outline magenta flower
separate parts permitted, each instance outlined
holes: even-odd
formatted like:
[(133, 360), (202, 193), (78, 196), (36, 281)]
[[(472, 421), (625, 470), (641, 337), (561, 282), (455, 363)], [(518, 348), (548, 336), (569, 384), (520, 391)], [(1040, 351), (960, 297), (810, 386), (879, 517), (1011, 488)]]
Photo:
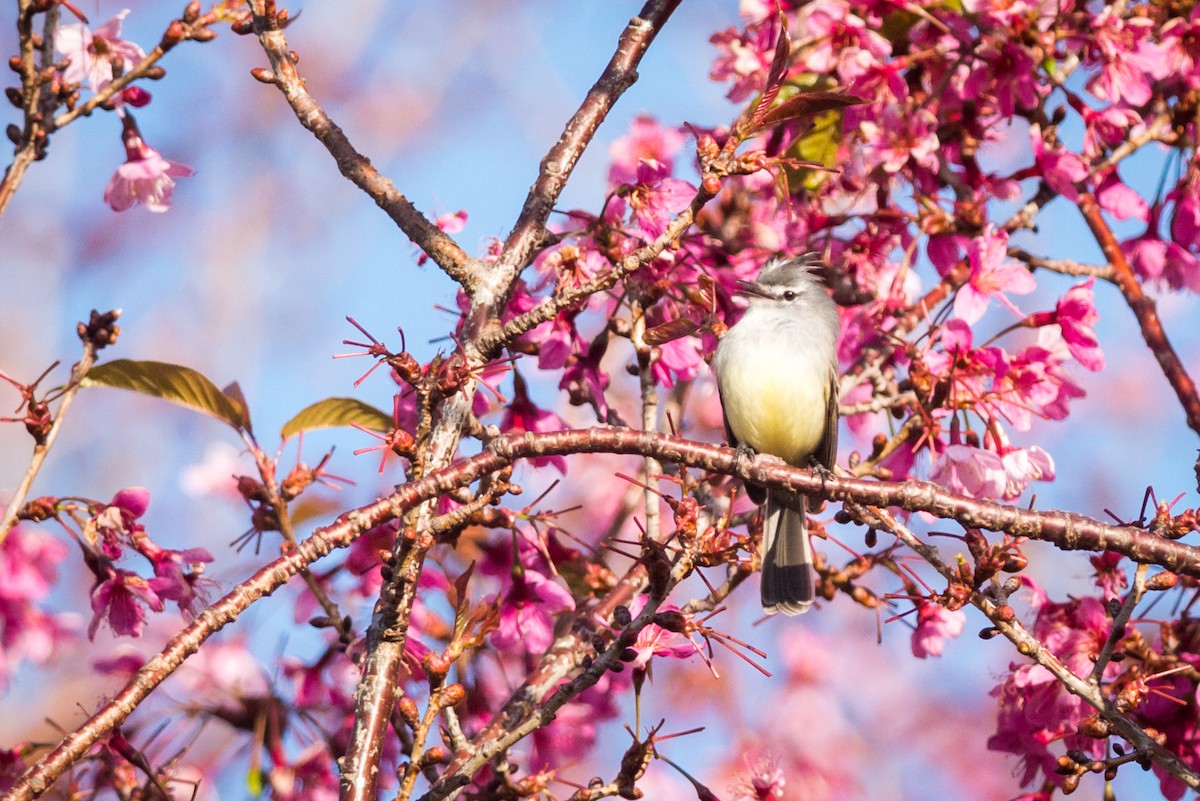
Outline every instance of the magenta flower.
[[(632, 212), (634, 224), (647, 238), (653, 240), (664, 232), (672, 217), (688, 207), (695, 195), (696, 189), (685, 181), (671, 178), (669, 168), (654, 160), (643, 160), (638, 164), (636, 181), (627, 197), (627, 202)], [(619, 207), (620, 202), (613, 202), (612, 206)], [(623, 200), (618, 196), (617, 201)]]
[(519, 646), (524, 653), (543, 654), (553, 642), (554, 614), (575, 609), (575, 603), (571, 594), (554, 580), (529, 567), (525, 567), (518, 577), (514, 577), (513, 584), (501, 602), (498, 628), (490, 636), (494, 646), (500, 649), (507, 649)]
[(84, 24), (63, 25), (57, 30), (54, 43), (57, 51), (68, 58), (70, 62), (63, 72), (63, 79), (69, 83), (86, 83), (94, 91), (101, 89), (113, 80), (115, 74), (122, 74), (130, 70), (145, 57), (143, 50), (137, 45), (120, 38), (123, 19), (131, 12), (125, 8), (94, 31), (89, 30)]
[(923, 659), (930, 656), (941, 657), (945, 641), (960, 636), (965, 628), (966, 615), (962, 610), (951, 611), (936, 603), (922, 602), (917, 610), (918, 621), (912, 635), (911, 646), (914, 656)]
[(732, 101), (737, 102), (743, 100), (764, 88), (771, 63), (778, 31), (772, 16), (750, 26), (743, 33), (731, 27), (712, 36), (709, 41), (717, 47), (719, 53), (708, 76), (714, 81), (723, 82), (732, 80), (733, 84), (726, 96)]
[[(653, 623), (640, 630), (631, 648), (637, 655), (629, 664), (638, 669), (648, 669), (652, 658), (656, 656), (671, 658), (687, 658), (698, 652), (696, 644), (682, 633), (667, 630)], [(642, 613), (649, 598), (645, 595), (638, 595), (629, 606), (629, 613), (635, 618)], [(659, 607), (659, 612), (680, 612), (679, 607), (668, 604)], [(602, 619), (597, 618), (601, 625), (606, 625)]]
[[(464, 210), (460, 210), (454, 213), (445, 213), (438, 216), (434, 222), (437, 228), (446, 233), (459, 233), (464, 229), (468, 218), (468, 213)], [(422, 266), (428, 261), (429, 257), (424, 251), (420, 251), (417, 257), (416, 262), (417, 266)]]
[(1163, 79), (1170, 74), (1171, 67), (1168, 61), (1169, 49), (1149, 40), (1156, 23), (1145, 17), (1126, 17), (1107, 5), (1091, 23), (1095, 45), (1101, 58), (1101, 70), (1088, 81), (1087, 89), (1101, 99), (1136, 107), (1149, 101), (1152, 93), (1151, 81)]
[(868, 26), (864, 20), (850, 13), (850, 5), (842, 0), (816, 0), (803, 6), (800, 15), (800, 24), (805, 36), (813, 38), (816, 42), (801, 60), (809, 71), (820, 73), (835, 71), (844, 84), (848, 85), (884, 63), (893, 50), (889, 41)]
[[(529, 398), (524, 389), (524, 385), (519, 383), (513, 400), (506, 409), (499, 426), (503, 433), (542, 432), (560, 431), (567, 427), (562, 419), (555, 413), (538, 408)], [(545, 456), (531, 459), (533, 466), (552, 466), (565, 475), (567, 465), (564, 456)]]
[(981, 234), (968, 242), (967, 250), (971, 271), (968, 283), (960, 288), (954, 303), (954, 310), (957, 317), (969, 324), (977, 322), (984, 314), (992, 297), (1017, 315), (1022, 314), (1007, 298), (1005, 293), (1026, 294), (1036, 288), (1036, 281), (1026, 267), (1007, 258), (1008, 236), (1003, 230), (998, 231), (989, 225)]
[(1104, 356), (1092, 326), (1100, 319), (1095, 307), (1093, 288), (1094, 278), (1088, 280), (1073, 287), (1058, 302), (1056, 308), (1056, 318), (1061, 328), (1063, 337), (1072, 356), (1087, 369), (1094, 371), (1102, 370), (1105, 363)]
[(217, 585), (212, 580), (203, 578), (203, 565), (213, 561), (213, 557), (207, 549), (195, 548), (178, 551), (163, 549), (155, 547), (152, 554), (143, 548), (143, 553), (152, 559), (154, 566), (155, 578), (149, 580), (149, 587), (161, 599), (174, 601), (186, 619), (192, 619), (207, 602), (207, 589)]
[(778, 760), (772, 757), (766, 757), (759, 760), (755, 766), (750, 770), (750, 774), (736, 783), (731, 788), (739, 801), (773, 801), (783, 798), (786, 785), (785, 773)]
[(145, 606), (156, 612), (164, 611), (164, 603), (146, 580), (129, 571), (109, 568), (107, 579), (98, 583), (91, 591), (91, 604), (94, 614), (87, 631), (89, 639), (93, 639), (101, 621), (106, 619), (115, 635), (137, 637), (141, 635), (145, 621)]
[(989, 69), (975, 68), (970, 71), (963, 86), (963, 99), (970, 100), (994, 98), (1002, 117), (1012, 117), (1017, 109), (1032, 109), (1036, 107), (1042, 90), (1038, 81), (1035, 60), (1027, 48), (1020, 43), (1006, 38), (998, 42), (988, 39), (979, 46), (976, 55), (988, 64)]
[(658, 384), (667, 389), (674, 387), (676, 380), (686, 381), (695, 378), (704, 362), (699, 340), (692, 336), (684, 336), (665, 343), (658, 347), (659, 358), (654, 362), (651, 368), (652, 375)]
[(1200, 245), (1200, 174), (1190, 171), (1173, 192), (1175, 204), (1170, 226), (1172, 240), (1183, 248), (1194, 248)]
[(905, 167), (911, 159), (916, 164), (930, 171), (937, 170), (939, 142), (936, 132), (937, 118), (925, 108), (912, 111), (903, 110), (897, 105), (887, 105), (877, 121), (865, 119), (858, 124), (864, 139), (862, 155), (870, 165), (879, 164), (887, 174), (895, 174)]
[(51, 659), (60, 644), (70, 636), (70, 618), (65, 615), (51, 615), (39, 608), (38, 603), (49, 596), (57, 577), (57, 566), (68, 554), (66, 546), (43, 532), (18, 525), (10, 530), (0, 547), (0, 691), (4, 690), (8, 676), (27, 661), (41, 663)]
[(114, 496), (111, 502), (95, 515), (94, 522), (100, 548), (106, 557), (114, 560), (120, 557), (124, 546), (130, 544), (144, 529), (137, 521), (147, 510), (150, 498), (149, 491), (141, 487), (121, 489)]
[(1069, 201), (1078, 202), (1078, 192), (1077, 185), (1088, 177), (1089, 170), (1080, 157), (1075, 154), (1058, 147), (1049, 147), (1042, 136), (1040, 125), (1030, 125), (1029, 133), (1038, 170), (1050, 188)]
[(609, 185), (614, 186), (636, 182), (639, 163), (644, 160), (655, 161), (663, 165), (669, 174), (673, 168), (674, 157), (683, 145), (684, 135), (679, 129), (661, 127), (655, 119), (647, 115), (639, 115), (633, 122), (629, 133), (615, 140), (609, 148), (609, 155), (612, 161), (609, 172)]
[(141, 202), (151, 212), (161, 213), (169, 209), (176, 177), (189, 177), (194, 174), (193, 168), (166, 159), (143, 141), (130, 115), (124, 118), (123, 139), (128, 160), (117, 169), (104, 191), (104, 200), (114, 211), (123, 212)]
[(1121, 181), (1114, 168), (1104, 177), (1096, 188), (1095, 195), (1098, 204), (1101, 208), (1120, 220), (1135, 219), (1145, 221), (1149, 220), (1150, 206), (1141, 195)]
[[(1105, 741), (1077, 734), (1078, 724), (1093, 711), (1085, 702), (1068, 692), (1046, 668), (1032, 664), (1010, 665), (1010, 675), (993, 692), (1000, 705), (996, 732), (988, 741), (989, 749), (1018, 755), (1025, 761), (1020, 784), (1026, 785), (1036, 780), (1040, 771), (1043, 780), (1062, 781), (1055, 771), (1057, 759), (1047, 746), (1061, 740), (1067, 748), (1077, 748), (1097, 758), (1104, 755)], [(1104, 604), (1096, 598), (1087, 597), (1060, 604), (1049, 602), (1034, 584), (1035, 597), (1032, 605), (1037, 613), (1033, 634), (1076, 675), (1088, 676), (1094, 665), (1094, 655), (1100, 652), (1111, 626)], [(1120, 663), (1109, 663), (1104, 678), (1111, 678), (1121, 671)]]

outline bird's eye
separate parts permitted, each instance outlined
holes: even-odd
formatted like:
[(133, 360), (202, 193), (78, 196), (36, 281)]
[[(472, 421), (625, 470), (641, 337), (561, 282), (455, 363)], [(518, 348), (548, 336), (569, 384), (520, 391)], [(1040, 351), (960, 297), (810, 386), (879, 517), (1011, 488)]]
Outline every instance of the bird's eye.
[(782, 293), (782, 298), (786, 301), (792, 301), (796, 299), (797, 295), (794, 291), (789, 290)]

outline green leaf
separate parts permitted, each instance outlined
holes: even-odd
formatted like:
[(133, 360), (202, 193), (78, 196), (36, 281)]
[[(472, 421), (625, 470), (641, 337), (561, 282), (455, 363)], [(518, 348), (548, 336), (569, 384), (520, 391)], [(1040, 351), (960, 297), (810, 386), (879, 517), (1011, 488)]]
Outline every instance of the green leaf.
[(115, 360), (92, 367), (81, 383), (83, 387), (104, 386), (129, 390), (170, 401), (209, 415), (228, 424), (236, 430), (244, 430), (249, 419), (246, 410), (241, 402), (225, 394), (211, 381), (202, 374), (188, 367), (161, 362), (144, 360)]
[(281, 437), (285, 440), (301, 432), (318, 429), (345, 426), (358, 425), (371, 430), (383, 432), (391, 430), (394, 426), (392, 416), (368, 404), (354, 398), (329, 398), (317, 402), (303, 409), (284, 425), (281, 431)]
[[(831, 168), (836, 167), (838, 151), (842, 132), (842, 114), (840, 110), (832, 110), (819, 114), (814, 118), (812, 128), (792, 143), (787, 155), (798, 160), (816, 163)], [(790, 186), (802, 185), (811, 190), (816, 190), (830, 175), (822, 170), (800, 169), (793, 174), (789, 169), (788, 175)]]

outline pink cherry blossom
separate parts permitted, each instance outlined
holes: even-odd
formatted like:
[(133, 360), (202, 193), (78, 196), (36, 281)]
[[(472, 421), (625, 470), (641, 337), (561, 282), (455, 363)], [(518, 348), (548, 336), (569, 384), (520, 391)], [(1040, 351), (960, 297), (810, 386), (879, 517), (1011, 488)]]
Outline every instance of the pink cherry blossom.
[[(433, 221), (437, 228), (446, 233), (451, 234), (460, 232), (465, 228), (468, 217), (466, 210), (460, 210), (453, 213), (444, 213), (439, 216)], [(423, 251), (419, 251), (416, 261), (417, 266), (422, 266), (428, 261), (429, 255)]]
[(1101, 99), (1137, 107), (1145, 104), (1151, 97), (1151, 80), (1165, 78), (1170, 72), (1166, 49), (1150, 40), (1155, 26), (1153, 21), (1144, 17), (1128, 17), (1107, 6), (1091, 21), (1091, 28), (1102, 68), (1087, 83), (1087, 89)]
[[(637, 168), (636, 181), (626, 200), (631, 211), (634, 225), (648, 239), (654, 239), (662, 234), (673, 217), (689, 205), (696, 193), (695, 188), (687, 182), (669, 177), (670, 173), (668, 166), (653, 160), (641, 160)], [(613, 208), (619, 207), (620, 202), (613, 202)], [(623, 201), (619, 195), (614, 201)]]
[(1005, 293), (1026, 294), (1036, 289), (1036, 282), (1026, 267), (1007, 257), (1008, 237), (1006, 232), (988, 226), (979, 236), (971, 239), (968, 244), (967, 251), (971, 270), (968, 283), (961, 287), (955, 299), (954, 308), (957, 317), (970, 325), (982, 318), (992, 297), (1016, 314), (1022, 314), (1007, 298)]
[(709, 76), (712, 80), (722, 82), (732, 80), (733, 84), (727, 94), (729, 100), (739, 102), (764, 88), (773, 56), (778, 30), (772, 15), (740, 32), (731, 27), (712, 36), (709, 41), (716, 46), (720, 54), (714, 63)]
[(1139, 193), (1122, 182), (1117, 175), (1116, 170), (1111, 170), (1100, 182), (1095, 191), (1095, 196), (1099, 206), (1119, 220), (1135, 219), (1148, 221), (1150, 212), (1149, 205)]
[(872, 68), (881, 64), (891, 53), (891, 43), (850, 10), (850, 4), (841, 0), (816, 0), (803, 6), (800, 14), (799, 25), (805, 36), (815, 40), (813, 47), (802, 55), (803, 62), (808, 70), (819, 73), (836, 72), (844, 84), (852, 84)]
[(88, 637), (93, 640), (102, 620), (106, 619), (115, 635), (137, 637), (141, 635), (145, 622), (145, 606), (156, 612), (164, 611), (164, 604), (147, 580), (129, 571), (109, 568), (108, 577), (93, 587), (91, 595), (91, 604), (94, 614), (88, 628)]
[(166, 159), (143, 141), (131, 117), (126, 116), (123, 137), (128, 160), (119, 167), (105, 189), (104, 200), (114, 211), (123, 212), (141, 202), (150, 211), (157, 213), (165, 212), (169, 209), (176, 178), (194, 175), (192, 168)]
[(1017, 498), (1032, 480), (1052, 481), (1055, 476), (1054, 464), (1051, 456), (1038, 446), (1027, 448), (1006, 447), (1002, 450), (1001, 459), (1006, 479), (1005, 489), (1001, 497), (1010, 500)]
[(1003, 496), (1006, 490), (1007, 478), (1001, 457), (994, 452), (965, 445), (957, 444), (948, 446), (935, 462), (930, 475), (930, 480), (955, 492), (979, 499), (995, 499)]
[(1165, 241), (1153, 232), (1154, 220), (1152, 215), (1151, 226), (1144, 235), (1120, 243), (1122, 250), (1137, 275), (1152, 285), (1164, 286), (1171, 289), (1187, 289), (1200, 292), (1200, 259), (1174, 241)]
[(922, 602), (917, 609), (918, 621), (912, 635), (911, 647), (914, 656), (923, 659), (931, 656), (940, 657), (943, 652), (945, 641), (960, 636), (965, 628), (966, 616), (962, 610), (949, 610), (937, 603)]
[(901, 109), (898, 105), (887, 105), (876, 119), (865, 119), (859, 123), (864, 142), (862, 156), (871, 164), (877, 163), (889, 174), (896, 174), (911, 161), (924, 169), (933, 171), (937, 170), (939, 142), (936, 132), (937, 119), (927, 108), (910, 111)]
[[(500, 423), (500, 430), (505, 433), (538, 432), (559, 431), (567, 427), (563, 420), (556, 414), (547, 410), (539, 409), (528, 397), (522, 384), (509, 404)], [(531, 463), (536, 466), (551, 465), (565, 475), (567, 464), (565, 459), (561, 455), (532, 458)]]
[(1170, 224), (1172, 240), (1183, 248), (1193, 249), (1200, 246), (1200, 172), (1190, 171), (1174, 190), (1175, 205)]
[(1102, 370), (1105, 364), (1104, 356), (1093, 328), (1099, 317), (1095, 307), (1093, 288), (1094, 279), (1090, 278), (1084, 282), (1076, 285), (1061, 297), (1056, 306), (1056, 318), (1061, 328), (1063, 337), (1072, 356), (1087, 369), (1094, 371)]
[(71, 61), (63, 73), (63, 79), (70, 83), (86, 83), (94, 91), (101, 89), (113, 80), (114, 75), (127, 72), (145, 57), (143, 50), (137, 45), (120, 38), (122, 23), (125, 17), (130, 13), (129, 9), (124, 9), (92, 32), (83, 24), (64, 25), (59, 27), (54, 42), (56, 50)]
[(554, 580), (532, 568), (526, 567), (513, 578), (512, 585), (501, 601), (499, 626), (491, 635), (491, 641), (497, 648), (504, 649), (518, 647), (525, 653), (540, 654), (546, 651), (553, 641), (554, 615), (560, 612), (575, 609), (575, 603), (570, 593)]
[(976, 51), (977, 57), (988, 64), (988, 69), (977, 67), (970, 71), (963, 88), (963, 98), (967, 100), (990, 99), (994, 97), (1000, 113), (1005, 117), (1012, 117), (1017, 109), (1031, 109), (1036, 107), (1043, 90), (1036, 77), (1034, 57), (1022, 43), (1005, 38), (998, 40), (989, 38), (982, 43)]
[(636, 182), (638, 168), (641, 160), (655, 161), (663, 165), (669, 174), (673, 168), (674, 158), (684, 143), (684, 134), (677, 128), (663, 127), (650, 115), (638, 115), (631, 125), (630, 132), (614, 141), (609, 148), (610, 163), (609, 174), (610, 187)]
[(1078, 200), (1078, 189), (1076, 185), (1085, 180), (1089, 174), (1089, 170), (1080, 157), (1064, 148), (1049, 146), (1042, 136), (1040, 125), (1030, 125), (1030, 138), (1038, 170), (1050, 188), (1069, 201), (1074, 202)]
[(665, 388), (669, 389), (673, 387), (676, 381), (687, 381), (695, 378), (704, 362), (700, 341), (694, 336), (685, 336), (662, 344), (656, 349), (660, 357), (652, 364), (651, 371), (656, 383)]
[(43, 663), (53, 656), (58, 645), (69, 638), (73, 620), (68, 616), (51, 614), (41, 609), (41, 603), (50, 596), (57, 578), (59, 564), (67, 557), (68, 549), (64, 544), (44, 532), (17, 524), (0, 544), (0, 692), (4, 689), (9, 675), (27, 661)]

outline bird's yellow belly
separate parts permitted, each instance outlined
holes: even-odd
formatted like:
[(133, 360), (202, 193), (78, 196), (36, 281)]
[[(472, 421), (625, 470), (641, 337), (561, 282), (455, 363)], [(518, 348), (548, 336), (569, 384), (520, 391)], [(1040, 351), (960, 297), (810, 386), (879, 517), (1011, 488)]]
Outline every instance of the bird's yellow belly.
[(735, 364), (726, 365), (720, 380), (726, 416), (734, 437), (761, 453), (772, 454), (793, 465), (801, 466), (817, 448), (825, 432), (829, 385), (828, 369), (809, 364), (788, 363), (772, 357), (769, 346), (764, 358), (744, 359)]

